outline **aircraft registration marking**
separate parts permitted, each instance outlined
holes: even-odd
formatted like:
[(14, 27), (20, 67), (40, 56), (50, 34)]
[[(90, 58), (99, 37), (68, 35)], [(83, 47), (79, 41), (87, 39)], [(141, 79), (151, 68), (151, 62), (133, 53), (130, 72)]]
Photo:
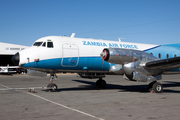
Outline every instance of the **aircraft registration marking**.
[(104, 42), (98, 42), (86, 41), (82, 41), (83, 43), (83, 45), (94, 46), (99, 46), (108, 47), (119, 48), (123, 48), (134, 49), (138, 49), (137, 45), (131, 44), (124, 44), (110, 43), (108, 44)]

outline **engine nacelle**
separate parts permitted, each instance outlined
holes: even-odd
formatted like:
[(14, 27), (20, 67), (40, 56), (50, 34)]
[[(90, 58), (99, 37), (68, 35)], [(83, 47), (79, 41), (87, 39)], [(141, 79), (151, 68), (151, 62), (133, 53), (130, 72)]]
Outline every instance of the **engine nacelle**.
[[(109, 71), (115, 72), (113, 71), (121, 70), (121, 73), (124, 73), (125, 78), (129, 80), (136, 81), (144, 82), (149, 81), (154, 81), (162, 78), (161, 77), (157, 72), (156, 72), (149, 70), (145, 68), (145, 64), (150, 61), (158, 60), (159, 59), (150, 54), (143, 51), (131, 49), (117, 48), (105, 48), (101, 54), (100, 54), (103, 59), (104, 60), (110, 63), (115, 63), (116, 65), (114, 66), (116, 67)], [(121, 63), (121, 67), (120, 65)]]
[(124, 73), (124, 77), (123, 75), (124, 79), (127, 79), (133, 81), (144, 82), (146, 82), (149, 81), (147, 82), (154, 81), (162, 79), (162, 76), (161, 75), (153, 76), (152, 75), (148, 76), (144, 74), (137, 72), (133, 71), (135, 72), (132, 72), (132, 76), (129, 76), (125, 74)]
[(129, 64), (124, 64), (123, 66), (124, 74), (125, 72), (124, 77), (126, 79), (128, 78), (129, 80), (141, 82), (153, 81), (160, 80), (162, 78), (161, 75), (157, 75), (153, 76), (147, 71), (142, 67), (138, 66), (138, 68), (136, 68), (136, 63), (127, 63)]
[(158, 59), (154, 56), (150, 54), (143, 51), (131, 49), (117, 48), (105, 48), (101, 54), (100, 54), (103, 60), (104, 60), (111, 63), (120, 64), (125, 64), (138, 61), (138, 60), (145, 63), (149, 61), (156, 60)]
[(101, 54), (100, 54), (103, 59), (104, 60), (111, 63), (121, 64), (133, 62), (137, 61), (137, 58), (133, 56), (133, 52), (136, 50), (127, 49), (119, 48), (105, 48)]
[(139, 66), (137, 62), (133, 62), (133, 63), (124, 64), (123, 67), (124, 74), (124, 78), (132, 81), (145, 82), (149, 81), (153, 81), (160, 80), (162, 78), (161, 75), (157, 75), (153, 76), (147, 71), (143, 68), (144, 67)]

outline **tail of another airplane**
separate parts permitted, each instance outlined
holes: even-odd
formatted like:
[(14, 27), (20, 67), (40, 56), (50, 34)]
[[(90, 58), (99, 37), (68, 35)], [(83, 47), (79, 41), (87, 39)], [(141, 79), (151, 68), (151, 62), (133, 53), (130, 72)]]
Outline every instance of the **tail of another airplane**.
[(166, 44), (162, 46), (168, 46), (180, 48), (180, 43), (175, 43), (177, 44)]

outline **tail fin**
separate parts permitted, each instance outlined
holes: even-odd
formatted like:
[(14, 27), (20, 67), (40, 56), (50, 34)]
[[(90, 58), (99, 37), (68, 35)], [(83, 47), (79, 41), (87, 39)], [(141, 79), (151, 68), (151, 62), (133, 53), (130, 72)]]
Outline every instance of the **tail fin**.
[(166, 44), (162, 46), (168, 46), (180, 48), (180, 43), (175, 43), (177, 44)]

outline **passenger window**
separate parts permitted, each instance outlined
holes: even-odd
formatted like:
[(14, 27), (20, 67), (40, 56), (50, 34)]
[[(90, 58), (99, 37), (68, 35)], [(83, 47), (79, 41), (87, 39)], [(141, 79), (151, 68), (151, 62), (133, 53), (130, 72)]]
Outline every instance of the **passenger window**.
[(169, 54), (167, 54), (167, 60), (169, 58)]
[(53, 42), (47, 42), (47, 47), (49, 48), (53, 48)]
[(174, 56), (175, 57), (177, 57), (176, 53)]
[(149, 53), (152, 55), (153, 55), (153, 53)]
[(159, 57), (161, 60), (161, 54), (159, 52)]
[(46, 42), (44, 42), (42, 46), (45, 47), (46, 47)]

